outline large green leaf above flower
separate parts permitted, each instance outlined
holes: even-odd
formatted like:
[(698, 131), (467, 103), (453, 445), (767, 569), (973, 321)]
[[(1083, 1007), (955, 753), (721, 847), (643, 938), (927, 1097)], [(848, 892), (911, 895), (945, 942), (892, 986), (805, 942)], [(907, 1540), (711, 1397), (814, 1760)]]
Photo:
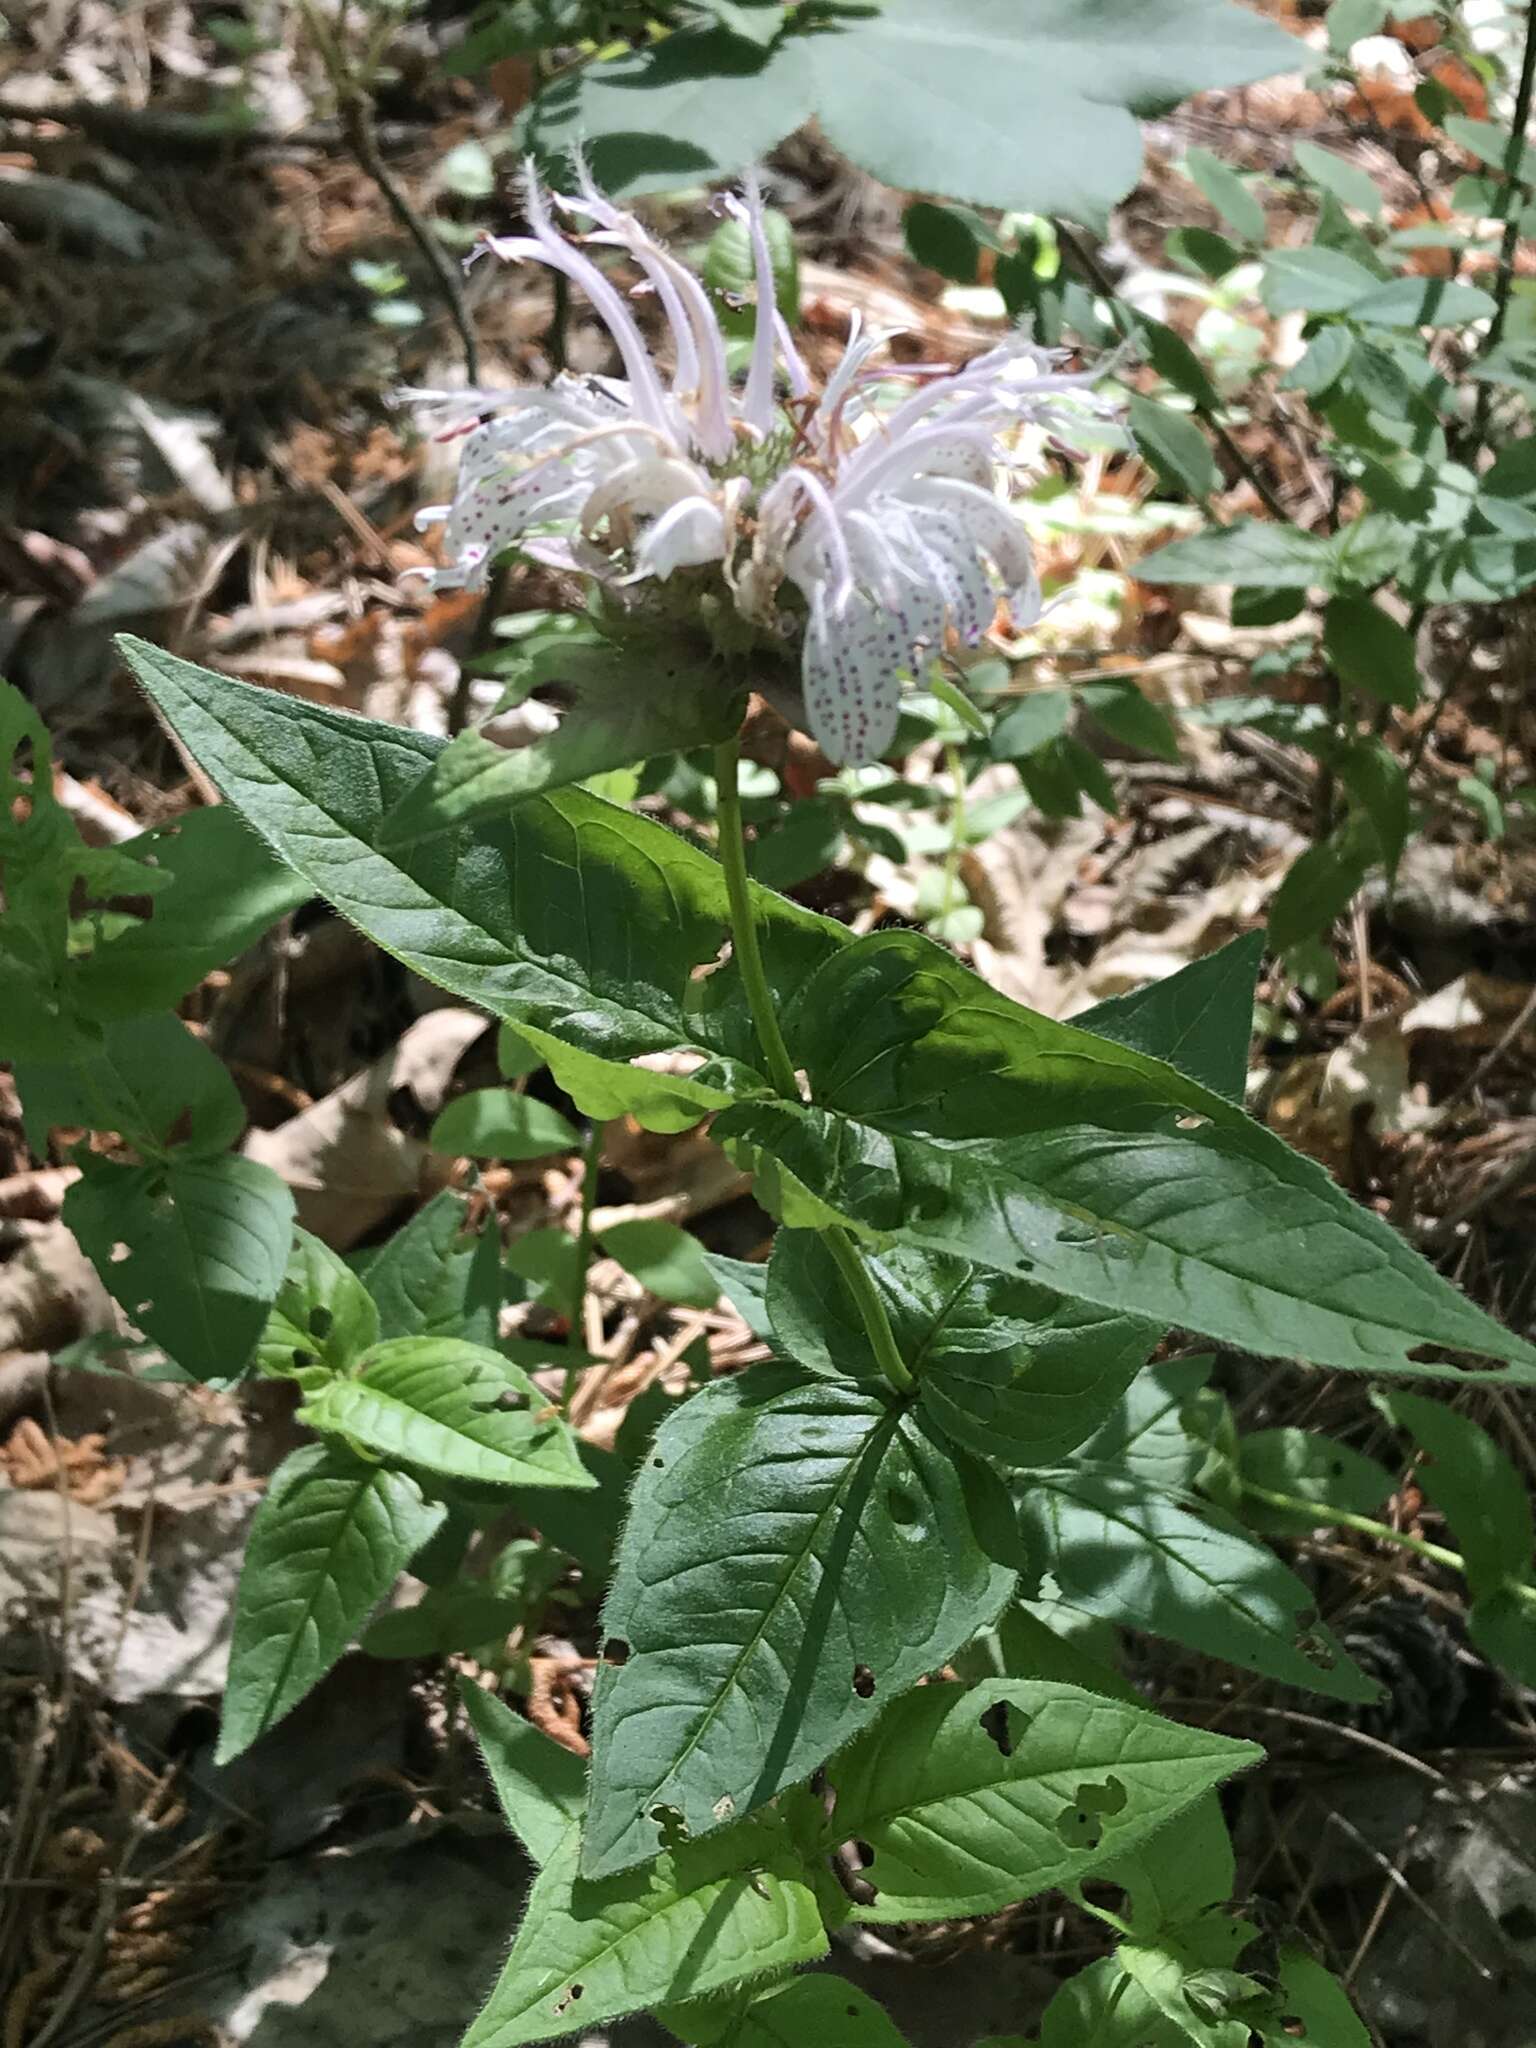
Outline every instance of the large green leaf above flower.
[(1228, 0), (974, 0), (962, 10), (943, 0), (888, 0), (876, 7), (800, 6), (767, 48), (717, 27), (690, 30), (564, 77), (543, 90), (525, 121), (525, 140), (550, 155), (584, 142), (599, 181), (618, 193), (704, 182), (739, 170), (814, 114), (834, 145), (887, 184), (1015, 209), (1096, 220), (1136, 182), (1142, 162), (1138, 117), (1211, 87), (1240, 84), (1298, 65), (1305, 54), (1291, 38)]

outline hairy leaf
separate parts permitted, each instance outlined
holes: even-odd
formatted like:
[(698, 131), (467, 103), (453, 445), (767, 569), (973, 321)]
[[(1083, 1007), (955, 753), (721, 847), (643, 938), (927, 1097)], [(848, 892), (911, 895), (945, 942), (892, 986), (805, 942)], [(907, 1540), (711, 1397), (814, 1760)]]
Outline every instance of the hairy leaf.
[[(1055, 1296), (1045, 1289), (975, 1268), (963, 1260), (900, 1246), (865, 1261), (886, 1307), (899, 1352), (917, 1381), (923, 1408), (948, 1436), (980, 1454), (1015, 1466), (1050, 1463), (1069, 1452), (1096, 1427), (1145, 1361), (1160, 1332), (1151, 1324)], [(881, 1370), (854, 1304), (821, 1232), (780, 1230), (770, 1262), (766, 1303), (778, 1348), (808, 1369), (832, 1377), (878, 1381)]]
[(472, 730), (458, 735), (382, 822), (379, 844), (398, 848), (479, 819), (499, 817), (516, 802), (666, 753), (725, 739), (739, 726), (742, 705), (721, 674), (708, 667), (658, 655), (649, 659), (609, 644), (565, 640), (553, 643), (531, 659), (528, 688), (557, 685), (574, 699), (554, 733), (510, 751)]
[(229, 1677), (223, 1703), (217, 1762), (236, 1757), (298, 1703), (334, 1664), (417, 1550), (425, 1544), (445, 1517), (444, 1506), (426, 1501), (412, 1478), (362, 1461), (337, 1444), (311, 1444), (291, 1454), (274, 1475), (252, 1525), (237, 1599)]
[(1115, 1853), (1131, 1849), (1198, 1796), (1262, 1756), (1257, 1746), (1161, 1719), (1149, 1711), (1060, 1683), (1000, 1679), (969, 1687), (941, 1682), (914, 1690), (835, 1762), (829, 1774), (836, 1788), (835, 1832), (874, 1851), (862, 1874), (878, 1893), (873, 1903), (854, 1907), (857, 1920), (892, 1922), (987, 1914), (1050, 1887), (1075, 1883)]
[(455, 1337), (484, 1348), (494, 1347), (503, 1290), (498, 1234), (488, 1227), (467, 1244), (463, 1237), (469, 1207), (461, 1196), (445, 1189), (415, 1214), (361, 1269), (361, 1276), (379, 1311), (379, 1337), (392, 1338), (411, 1336)]
[[(522, 801), (502, 820), (484, 820), (394, 852), (380, 848), (382, 821), (441, 751), (442, 742), (242, 685), (124, 637), (123, 656), (174, 730), (268, 845), (376, 942), (426, 978), (525, 1026), (619, 1063), (641, 1054), (697, 1045), (750, 1061), (755, 1042), (730, 969), (711, 978), (723, 991), (700, 1007), (693, 971), (717, 957), (728, 914), (723, 876), (715, 862), (659, 825), (575, 788)], [(789, 986), (845, 939), (840, 928), (766, 891), (753, 891), (769, 970)]]
[(674, 1825), (700, 1837), (799, 1781), (1000, 1609), (1012, 1577), (987, 1559), (974, 1536), (955, 1454), (934, 1439), (923, 1417), (859, 1386), (811, 1381), (768, 1366), (706, 1387), (661, 1426), (638, 1477), (604, 1621), (606, 1644), (594, 1704), (594, 1769), (583, 1865), (595, 1877), (651, 1856)]
[(285, 1276), (257, 1347), (256, 1363), (263, 1373), (283, 1378), (319, 1366), (336, 1373), (344, 1371), (381, 1336), (378, 1310), (361, 1280), (335, 1252), (305, 1230), (295, 1229)]
[(333, 1380), (312, 1394), (299, 1415), (314, 1428), (342, 1435), (385, 1457), (396, 1458), (449, 1477), (496, 1485), (590, 1487), (595, 1483), (580, 1462), (573, 1437), (549, 1401), (523, 1370), (495, 1353), (455, 1339), (422, 1336), (381, 1342), (360, 1361), (356, 1377)]
[(1318, 1622), (1311, 1594), (1271, 1553), (1240, 1531), (1198, 1517), (1143, 1481), (1085, 1469), (1039, 1474), (1021, 1495), (1020, 1514), (1063, 1598), (1090, 1613), (1173, 1639), (1281, 1681), (1349, 1700), (1374, 1700), (1377, 1689), (1341, 1650), (1331, 1631)]
[(578, 1873), (578, 1840), (570, 1830), (553, 1850), (530, 1893), (524, 1920), (491, 1998), (465, 2038), (464, 2048), (508, 2048), (598, 2026), (627, 2012), (719, 1991), (746, 1978), (814, 1959), (828, 1949), (820, 1912), (783, 1825), (747, 1821), (708, 1842), (685, 1843), (636, 1872), (589, 1881)]
[(506, 1820), (538, 1865), (548, 1863), (567, 1835), (579, 1829), (586, 1802), (586, 1773), (583, 1761), (508, 1707), (502, 1699), (468, 1678), (460, 1678), (458, 1691)]

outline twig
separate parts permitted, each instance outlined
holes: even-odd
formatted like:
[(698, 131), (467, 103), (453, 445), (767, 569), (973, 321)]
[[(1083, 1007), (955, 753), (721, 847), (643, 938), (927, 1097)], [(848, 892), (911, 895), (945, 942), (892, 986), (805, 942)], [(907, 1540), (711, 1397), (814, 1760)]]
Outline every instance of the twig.
[[(1292, 523), (1281, 501), (1238, 444), (1216, 410), (1207, 403), (1192, 398), (1193, 411), (1212, 432), (1227, 458), (1254, 490), (1273, 517), (1287, 525)], [(1142, 316), (1121, 297), (1115, 285), (1094, 256), (1072, 231), (1058, 221), (1055, 225), (1058, 239), (1071, 253), (1099, 294), (1108, 300), (1117, 325), (1128, 338), (1134, 338)]]
[[(1521, 64), (1509, 139), (1500, 169), (1506, 184), (1507, 214), (1500, 248), (1499, 271), (1495, 289), (1495, 311), (1487, 332), (1474, 360), (1481, 362), (1495, 350), (1502, 339), (1512, 291), (1520, 229), (1519, 195), (1521, 182), (1518, 175), (1526, 140), (1536, 76), (1536, 36), (1531, 5), (1528, 0)], [(1474, 412), (1473, 432), (1478, 448), (1484, 441), (1493, 394), (1492, 382), (1484, 380), (1479, 386)]]
[(462, 343), (468, 384), (478, 386), (481, 380), (478, 344), (458, 272), (383, 160), (378, 141), (370, 86), (355, 72), (338, 37), (309, 0), (300, 0), (301, 9), (334, 90), (343, 135), (362, 169), (374, 180), (399, 224), (413, 240), (428, 267)]

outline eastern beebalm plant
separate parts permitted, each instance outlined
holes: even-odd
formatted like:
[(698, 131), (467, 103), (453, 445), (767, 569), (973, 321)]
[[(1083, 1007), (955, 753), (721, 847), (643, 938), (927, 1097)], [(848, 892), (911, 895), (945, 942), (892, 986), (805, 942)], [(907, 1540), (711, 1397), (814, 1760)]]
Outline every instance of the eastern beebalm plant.
[(597, 223), (581, 241), (618, 248), (634, 260), (663, 309), (674, 370), (666, 380), (624, 298), (581, 246), (557, 233), (532, 167), (523, 184), (531, 233), (486, 242), (500, 260), (538, 262), (582, 288), (604, 321), (626, 372), (622, 380), (563, 375), (544, 390), (421, 394), (460, 413), (496, 410), (468, 435), (453, 503), (420, 516), (444, 524), (445, 565), (431, 579), (437, 587), (483, 588), (492, 562), (511, 545), (549, 566), (583, 572), (611, 593), (610, 630), (622, 639), (628, 607), (652, 627), (659, 607), (710, 622), (721, 663), (798, 642), (805, 723), (832, 762), (870, 763), (892, 744), (904, 677), (920, 677), (943, 654), (949, 634), (975, 649), (1004, 600), (1016, 630), (1033, 625), (1042, 607), (1028, 532), (995, 487), (1008, 452), (1001, 435), (1026, 422), (1068, 441), (1092, 377), (1064, 374), (1021, 334), (958, 369), (917, 365), (912, 395), (880, 414), (869, 401), (885, 336), (853, 334), (825, 389), (816, 394), (775, 301), (773, 265), (757, 185), (724, 204), (748, 228), (759, 312), (744, 386), (734, 390), (719, 315), (700, 279), (582, 174), (579, 195), (557, 199), (563, 213)]
[[(512, 1110), (505, 1090), (454, 1108), (453, 1142), (475, 1155), (584, 1142), (591, 1171), (604, 1119), (678, 1132), (707, 1119), (779, 1223), (767, 1266), (711, 1262), (772, 1358), (700, 1385), (650, 1437), (600, 1453), (569, 1425), (583, 1353), (502, 1336), (499, 1312), (517, 1283), (574, 1314), (591, 1237), (503, 1254), (493, 1223), (465, 1242), (458, 1200), (445, 1195), (357, 1267), (283, 1223), (283, 1259), (241, 1264), (222, 1210), (210, 1303), (239, 1294), (243, 1318), (145, 1326), (189, 1372), (290, 1381), (312, 1438), (278, 1470), (256, 1521), (242, 1579), (220, 1747), (228, 1757), (270, 1731), (357, 1638), (379, 1655), (466, 1651), (489, 1679), (511, 1678), (504, 1642), (575, 1569), (598, 1663), (588, 1770), (476, 1683), (463, 1696), (499, 1796), (537, 1871), (507, 1962), (470, 2037), (476, 2048), (516, 2048), (649, 2009), (687, 2043), (897, 2039), (864, 1996), (798, 1971), (843, 1927), (985, 1916), (1055, 1887), (1105, 1924), (1114, 1947), (1059, 1994), (1044, 2023), (1050, 2043), (1361, 2041), (1342, 1991), (1299, 1945), (1277, 1947), (1229, 1907), (1234, 1865), (1217, 1788), (1260, 1757), (1254, 1745), (1164, 1717), (1062, 1625), (1069, 1611), (1156, 1634), (1279, 1684), (1359, 1703), (1375, 1689), (1264, 1535), (1330, 1520), (1404, 1540), (1368, 1517), (1394, 1475), (1287, 1438), (1243, 1451), (1182, 1332), (1263, 1357), (1424, 1381), (1536, 1384), (1536, 1356), (1241, 1106), (1259, 944), (1250, 939), (1067, 1025), (1009, 1001), (916, 931), (849, 932), (749, 878), (736, 730), (748, 688), (776, 662), (801, 675), (808, 723), (838, 759), (882, 752), (903, 686), (1037, 601), (1027, 542), (999, 482), (1029, 431), (1067, 440), (1101, 402), (1021, 339), (892, 391), (860, 337), (816, 394), (777, 315), (760, 210), (745, 198), (759, 315), (739, 388), (707, 294), (639, 224), (586, 182), (560, 210), (593, 226), (572, 242), (530, 187), (530, 232), (498, 253), (560, 269), (603, 315), (627, 375), (458, 401), (477, 415), (445, 522), (443, 580), (480, 586), (510, 550), (555, 562), (593, 597), (581, 628), (533, 651), (525, 681), (564, 680), (575, 700), (554, 740), (509, 756), (475, 733), (448, 744), (227, 680), (133, 639), (122, 653), (169, 727), (256, 837), (230, 860), (320, 897), (406, 966), (502, 1021), (508, 1074), (542, 1059), (590, 1133)], [(90, 864), (34, 822), (0, 821), (11, 956), (48, 1009), (54, 1078), (19, 1077), (44, 1122), (72, 1122), (101, 1040), (87, 950), (69, 942), (70, 896)], [(1425, 1394), (1391, 1394), (1383, 1412), (1434, 1464), (1483, 1644), (1514, 1670), (1531, 1660), (1530, 1533), (1496, 1449)], [(708, 743), (718, 788), (714, 852), (580, 785), (603, 767)], [(152, 1215), (177, 1164), (166, 1131), (108, 1102)], [(634, 264), (673, 336), (666, 376), (593, 247)], [(697, 1291), (698, 1268), (651, 1240), (614, 1250)], [(530, 1532), (466, 1573), (465, 1551), (514, 1508)], [(430, 1588), (417, 1607), (371, 1619), (406, 1566)], [(110, 1283), (114, 1246), (86, 1241)]]

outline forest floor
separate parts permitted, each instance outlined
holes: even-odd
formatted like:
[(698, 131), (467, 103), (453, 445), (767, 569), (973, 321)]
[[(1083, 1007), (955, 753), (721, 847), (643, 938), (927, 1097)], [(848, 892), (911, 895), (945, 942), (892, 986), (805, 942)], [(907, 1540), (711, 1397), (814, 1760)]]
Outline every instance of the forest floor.
[[(0, 48), (0, 661), (56, 735), (60, 794), (88, 838), (109, 845), (211, 799), (124, 674), (111, 635), (124, 629), (269, 688), (437, 733), (494, 701), (473, 597), (425, 595), (415, 509), (444, 495), (446, 451), (420, 439), (395, 389), (463, 381), (463, 349), (373, 179), (349, 156), (282, 0), (250, 8), (257, 47), (232, 49), (190, 0), (47, 0)], [(299, 1437), (279, 1389), (252, 1400), (49, 1363), (119, 1319), (58, 1215), (73, 1171), (62, 1151), (36, 1156), (0, 1069), (0, 1677), (0, 2041), (4, 2048), (170, 2048), (183, 2041), (454, 2043), (514, 1920), (527, 1868), (495, 1820), (440, 1662), (347, 1658), (272, 1741), (222, 1771), (210, 1762), (240, 1547), (266, 1476)], [(1488, 761), (1510, 787), (1536, 782), (1529, 602), (1468, 648), (1447, 619), (1444, 708), (1394, 715), (1386, 735), (1442, 793), (1390, 890), (1368, 890), (1338, 928), (1332, 992), (1264, 982), (1250, 1106), (1516, 1328), (1536, 1318), (1536, 838), (1488, 838), (1455, 792)], [(1137, 1652), (1155, 1699), (1266, 1743), (1273, 1761), (1241, 1796), (1240, 1890), (1319, 1947), (1391, 2047), (1536, 2037), (1536, 1715), (1468, 1646), (1458, 1590), (1413, 1559), (1333, 1532), (1291, 1545), (1326, 1614), (1389, 1681), (1388, 1705), (1355, 1723), (1196, 1658)], [(1171, 531), (1145, 467), (1126, 454), (1092, 461), (1067, 493), (1044, 566), (1069, 592), (1032, 657), (1036, 681), (1129, 677), (1178, 724), (1177, 761), (1100, 741), (1117, 804), (1050, 821), (1028, 808), (955, 857), (982, 926), (966, 954), (995, 987), (1057, 1017), (1162, 976), (1261, 923), (1314, 815), (1316, 764), (1229, 710), (1299, 626), (1236, 627), (1222, 592), (1153, 590), (1135, 561)], [(509, 1241), (580, 1211), (577, 1158), (477, 1170), (424, 1142), (443, 1102), (495, 1077), (491, 1030), (329, 916), (306, 909), (195, 993), (183, 1013), (228, 1064), (250, 1115), (247, 1148), (291, 1182), (303, 1223), (343, 1251), (374, 1243), (444, 1185), (465, 1189)], [(1316, 139), (1361, 163), (1405, 220), (1435, 195), (1405, 81), (1422, 58), (1404, 43), (1353, 103), (1287, 80), (1198, 102), (1150, 132), (1146, 178), (1119, 211), (1104, 260), (1177, 326), (1202, 310), (1169, 292), (1162, 237), (1215, 218), (1173, 162), (1193, 139), (1268, 177), (1272, 235), (1284, 235), (1291, 147)], [(1000, 300), (915, 266), (902, 244), (901, 201), (801, 136), (771, 160), (772, 193), (796, 226), (812, 367), (834, 359), (855, 308), (924, 355), (954, 359), (998, 331)], [(986, 1922), (849, 1947), (839, 1964), (876, 1991), (915, 2045), (1029, 2030), (1060, 1974), (1103, 1949), (1095, 1924), (1055, 1899)], [(521, 89), (503, 66), (488, 87), (436, 76), (433, 25), (406, 28), (380, 128), (391, 169), (453, 252), (509, 217), (508, 167), (493, 160)], [(681, 1392), (701, 1341), (716, 1372), (762, 1355), (735, 1310), (671, 1305), (601, 1261), (581, 1335), (600, 1359), (576, 1418), (592, 1443), (611, 1449), (633, 1402)], [(712, 1251), (761, 1257), (772, 1226), (706, 1130), (663, 1138), (620, 1123), (605, 1131), (599, 1213), (680, 1221)], [(1233, 1358), (1219, 1368), (1246, 1421), (1327, 1426), (1369, 1451), (1381, 1427), (1357, 1383)], [(468, 290), (488, 384), (546, 376), (555, 306), (540, 279), (479, 265)], [(517, 1647), (532, 1717), (582, 1748), (592, 1619), (554, 1607)], [(794, 893), (863, 927), (919, 916), (923, 864), (868, 857), (810, 875)], [(1297, 517), (1325, 485), (1272, 410), (1240, 429), (1241, 454)], [(791, 790), (815, 785), (815, 755), (764, 710), (751, 750)], [(1525, 1473), (1536, 1474), (1533, 1423), (1492, 1390), (1475, 1407)], [(1250, 303), (1233, 316), (1258, 361), (1282, 360), (1296, 338)], [(573, 366), (605, 368), (601, 335), (576, 307), (562, 342)], [(239, 97), (253, 119), (216, 142), (182, 120)], [(549, 605), (548, 579), (530, 568), (508, 584), (509, 615)], [(712, 225), (697, 203), (670, 222), (685, 247)], [(906, 765), (918, 783), (945, 772), (933, 748)], [(1251, 484), (1234, 475), (1224, 509), (1255, 509)]]

